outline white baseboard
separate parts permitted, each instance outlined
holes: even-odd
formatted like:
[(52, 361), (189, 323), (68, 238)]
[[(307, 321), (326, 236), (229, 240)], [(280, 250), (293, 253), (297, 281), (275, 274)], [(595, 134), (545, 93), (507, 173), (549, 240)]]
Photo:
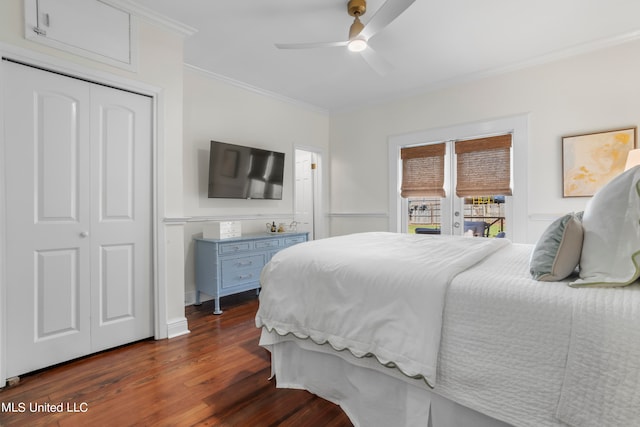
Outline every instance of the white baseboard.
[(168, 334), (167, 338), (169, 339), (190, 333), (190, 330), (188, 328), (188, 323), (186, 318), (181, 318), (183, 319), (179, 319), (172, 321), (168, 322), (167, 326), (168, 330)]

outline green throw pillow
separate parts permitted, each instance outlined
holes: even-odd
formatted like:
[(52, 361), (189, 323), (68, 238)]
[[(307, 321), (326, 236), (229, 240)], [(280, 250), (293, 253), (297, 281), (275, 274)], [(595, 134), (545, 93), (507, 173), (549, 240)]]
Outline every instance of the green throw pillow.
[(575, 213), (570, 213), (554, 221), (544, 232), (536, 244), (530, 259), (530, 271), (533, 278), (540, 281), (561, 281), (573, 273), (578, 265), (580, 260), (583, 242), (583, 228), (579, 217)]

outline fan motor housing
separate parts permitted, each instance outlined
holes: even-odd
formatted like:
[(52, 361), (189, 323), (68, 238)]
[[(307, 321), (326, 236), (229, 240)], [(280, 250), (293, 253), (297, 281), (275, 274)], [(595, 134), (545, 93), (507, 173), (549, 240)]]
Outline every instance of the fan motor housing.
[(349, 0), (348, 5), (348, 11), (349, 15), (356, 17), (364, 15), (366, 11), (366, 0)]

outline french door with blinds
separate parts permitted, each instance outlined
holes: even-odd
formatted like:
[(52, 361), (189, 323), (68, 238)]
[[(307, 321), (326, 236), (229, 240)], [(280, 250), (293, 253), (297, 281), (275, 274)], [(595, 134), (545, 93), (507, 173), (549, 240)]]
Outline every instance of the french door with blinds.
[(511, 134), (500, 135), (461, 140), (456, 140), (406, 147), (401, 148), (402, 170), (402, 183), (401, 187), (402, 209), (406, 214), (402, 219), (403, 229), (409, 233), (426, 234), (444, 234), (463, 235), (475, 237), (505, 237), (508, 232), (507, 208), (512, 194), (511, 184), (512, 144)]

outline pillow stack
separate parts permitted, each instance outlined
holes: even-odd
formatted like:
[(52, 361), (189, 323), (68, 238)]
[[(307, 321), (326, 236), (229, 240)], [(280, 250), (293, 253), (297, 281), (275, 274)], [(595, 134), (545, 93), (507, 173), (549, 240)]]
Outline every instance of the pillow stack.
[(530, 273), (535, 280), (548, 281), (559, 281), (569, 277), (579, 265), (579, 279), (569, 285), (574, 286), (603, 286), (610, 287), (630, 285), (640, 277), (640, 165), (621, 174), (598, 191), (588, 203), (584, 213), (572, 213), (559, 218), (550, 225), (536, 244), (530, 260)]

